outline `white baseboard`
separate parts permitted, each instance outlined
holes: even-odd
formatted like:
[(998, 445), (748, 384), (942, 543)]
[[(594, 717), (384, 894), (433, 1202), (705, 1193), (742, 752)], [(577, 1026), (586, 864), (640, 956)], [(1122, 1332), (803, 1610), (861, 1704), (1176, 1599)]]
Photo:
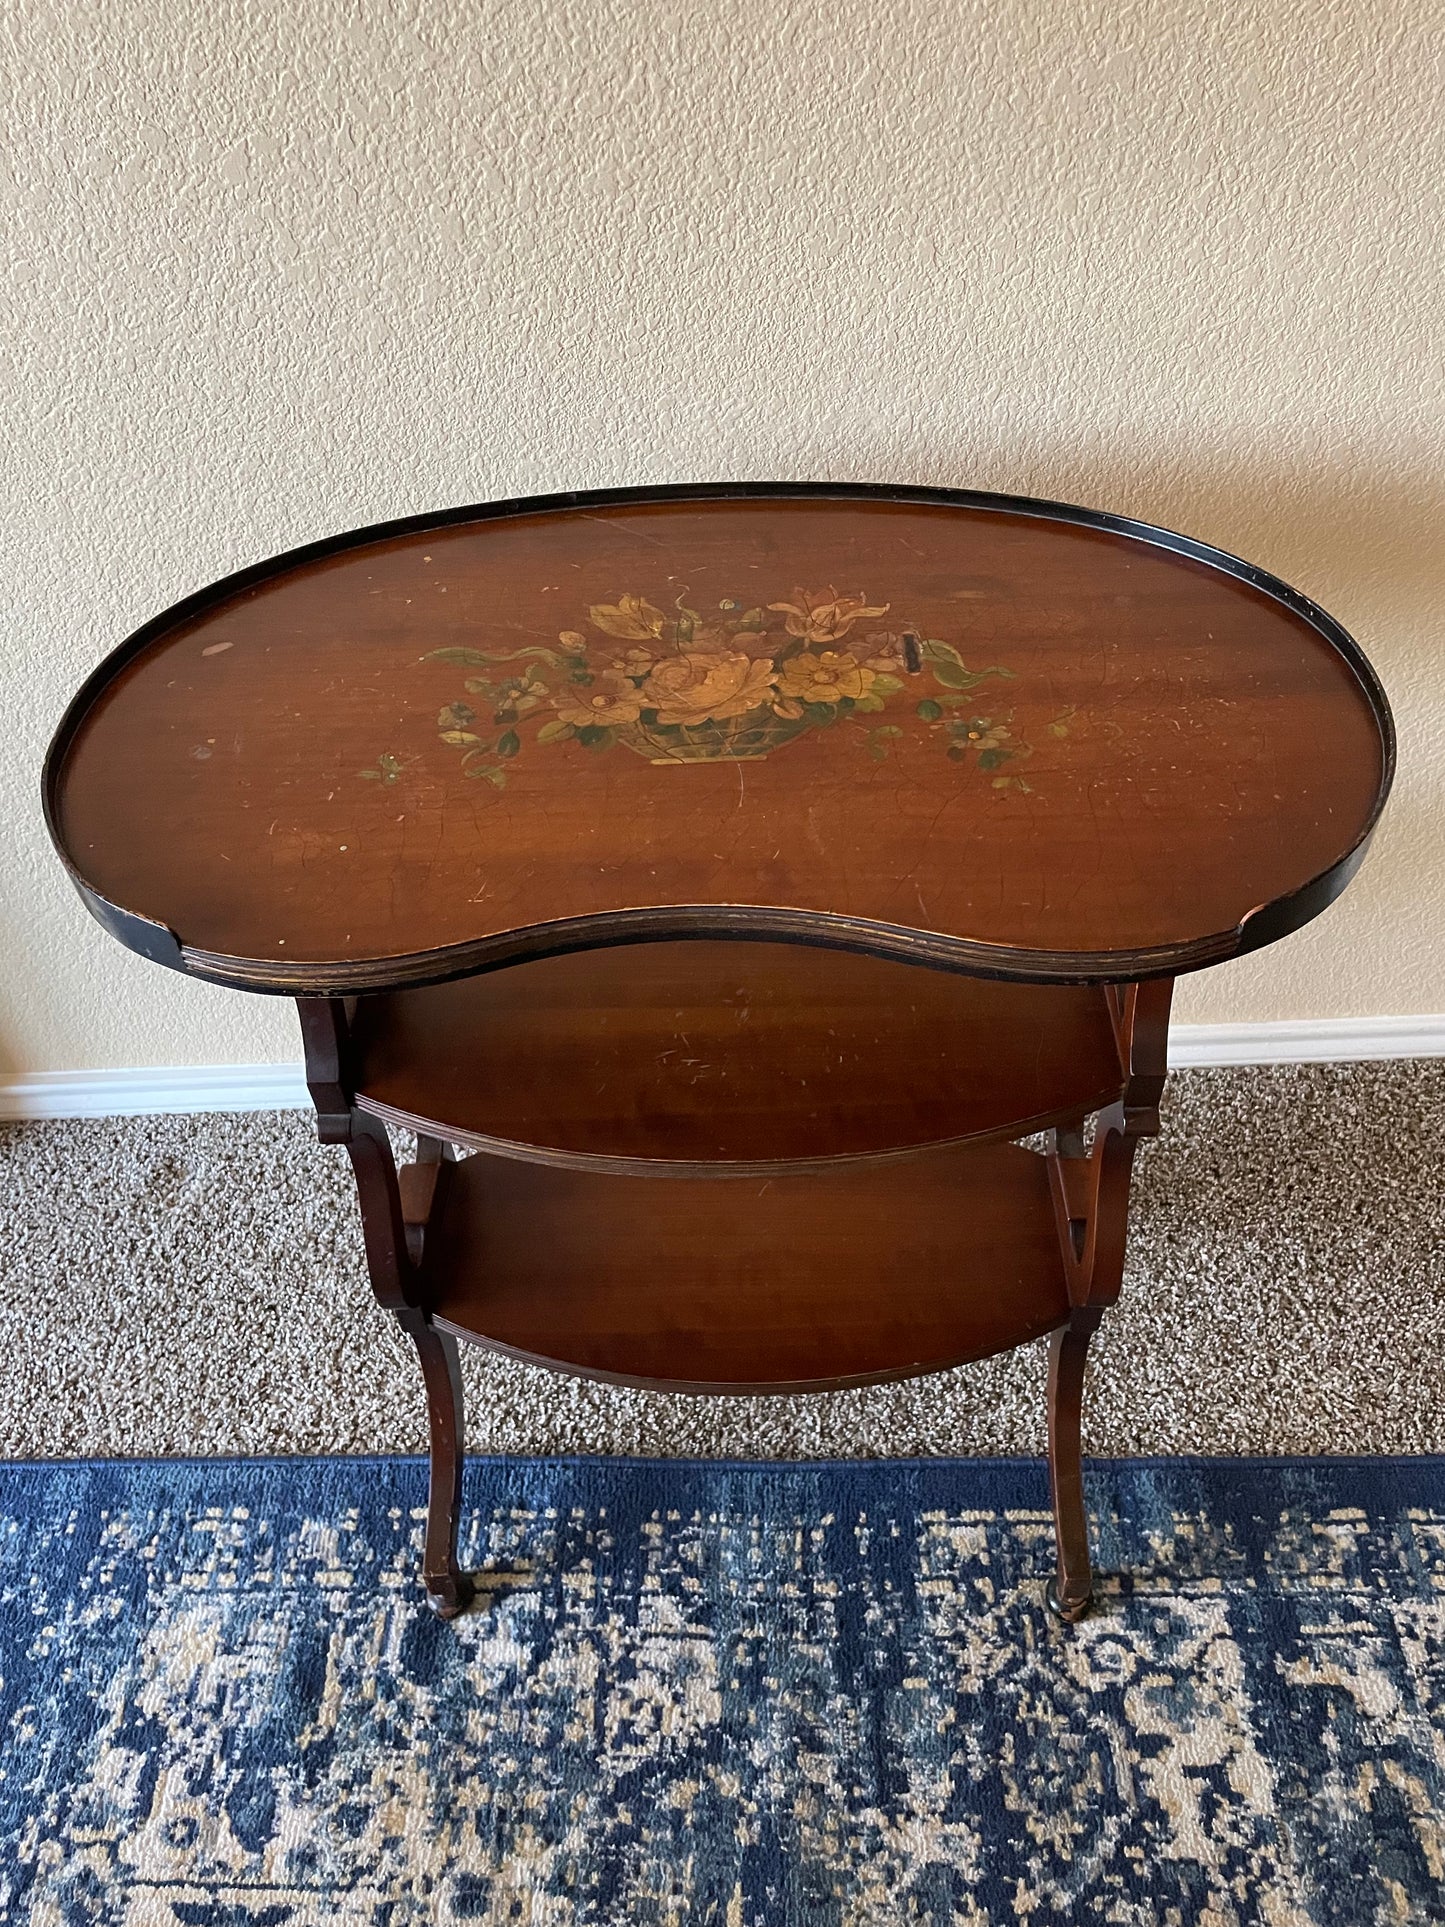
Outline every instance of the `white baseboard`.
[[(24, 1073), (0, 1077), (0, 1119), (39, 1119), (304, 1108), (310, 1103), (300, 1064), (262, 1064)], [(1171, 1029), (1169, 1054), (1172, 1069), (1445, 1056), (1445, 1014), (1415, 1016), (1332, 1019), (1232, 1025), (1176, 1025)]]
[(0, 1119), (38, 1119), (269, 1110), (304, 1107), (310, 1102), (300, 1064), (263, 1064), (226, 1066), (165, 1066), (19, 1074), (0, 1078)]
[(1171, 1069), (1321, 1062), (1340, 1062), (1445, 1056), (1445, 1013), (1413, 1016), (1299, 1020), (1232, 1025), (1173, 1025), (1170, 1032), (1169, 1059)]

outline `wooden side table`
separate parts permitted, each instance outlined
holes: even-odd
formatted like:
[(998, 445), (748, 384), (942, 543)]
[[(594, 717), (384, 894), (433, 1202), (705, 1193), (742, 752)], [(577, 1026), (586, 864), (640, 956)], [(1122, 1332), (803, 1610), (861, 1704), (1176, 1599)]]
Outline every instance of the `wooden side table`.
[[(424, 1581), (439, 1612), (460, 1612), (473, 1593), (455, 1554), (462, 1428), (456, 1339), (614, 1382), (699, 1391), (820, 1390), (940, 1370), (1052, 1333), (1048, 1403), (1058, 1565), (1051, 1603), (1074, 1620), (1092, 1597), (1079, 1451), (1087, 1342), (1120, 1287), (1133, 1147), (1157, 1127), (1172, 979), (1278, 939), (1322, 910), (1354, 874), (1389, 790), (1394, 748), (1386, 698), (1360, 650), (1327, 615), (1279, 581), (1206, 545), (1147, 526), (1056, 504), (933, 490), (775, 484), (626, 490), (488, 505), (361, 530), (253, 567), (187, 599), (128, 639), (87, 681), (61, 723), (43, 779), (51, 834), (88, 908), (133, 951), (207, 981), (297, 998), (321, 1139), (349, 1146), (374, 1291), (415, 1340), (428, 1391), (433, 1449)], [(386, 1126), (418, 1132), (417, 1161), (396, 1170)], [(1016, 1142), (1047, 1130), (1047, 1156)]]

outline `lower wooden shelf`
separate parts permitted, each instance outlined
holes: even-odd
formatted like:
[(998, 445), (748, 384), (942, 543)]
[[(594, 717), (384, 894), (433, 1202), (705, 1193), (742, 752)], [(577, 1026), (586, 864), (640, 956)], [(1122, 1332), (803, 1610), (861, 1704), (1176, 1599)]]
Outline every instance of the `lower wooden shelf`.
[(766, 1179), (620, 1176), (539, 1165), (483, 1153), (443, 1167), (425, 1236), (421, 1269), (426, 1302), (437, 1322), (461, 1336), (542, 1364), (615, 1382), (701, 1391), (825, 1389), (932, 1372), (1026, 1342), (1066, 1322), (1068, 1305), (1045, 1160), (1012, 1144), (923, 1152), (899, 1164)]

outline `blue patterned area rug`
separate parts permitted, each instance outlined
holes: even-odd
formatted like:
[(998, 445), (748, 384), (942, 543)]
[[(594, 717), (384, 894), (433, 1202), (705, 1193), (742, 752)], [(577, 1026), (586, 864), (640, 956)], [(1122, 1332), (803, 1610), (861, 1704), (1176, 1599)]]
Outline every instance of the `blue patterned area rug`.
[(1104, 1582), (1102, 1611), (1074, 1630), (1049, 1621), (1040, 1602), (1052, 1548), (1042, 1468), (1032, 1460), (793, 1464), (487, 1459), (469, 1465), (464, 1555), (490, 1574), (479, 1608), (449, 1627), (431, 1617), (418, 1592), (421, 1463), (401, 1458), (0, 1466), (0, 1919), (40, 1927), (574, 1927), (900, 1927), (904, 1923), (1107, 1922), (1112, 1927), (1279, 1927), (1445, 1921), (1445, 1460), (1094, 1462), (1089, 1489)]

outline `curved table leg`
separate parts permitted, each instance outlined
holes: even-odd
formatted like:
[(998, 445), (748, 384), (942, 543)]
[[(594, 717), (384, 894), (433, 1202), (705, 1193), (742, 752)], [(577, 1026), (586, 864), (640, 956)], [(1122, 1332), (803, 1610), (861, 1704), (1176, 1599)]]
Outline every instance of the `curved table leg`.
[(1055, 1331), (1051, 1340), (1048, 1387), (1049, 1462), (1057, 1547), (1057, 1572), (1046, 1593), (1050, 1609), (1066, 1622), (1075, 1623), (1087, 1614), (1093, 1601), (1087, 1517), (1084, 1503), (1081, 1451), (1081, 1420), (1084, 1377), (1089, 1342), (1103, 1314), (1100, 1307), (1077, 1307), (1067, 1325)]
[(416, 1346), (427, 1392), (430, 1426), (430, 1466), (429, 1499), (422, 1572), (430, 1605), (443, 1619), (451, 1619), (466, 1609), (475, 1597), (475, 1581), (458, 1567), (456, 1548), (463, 1456), (463, 1397), (457, 1341), (423, 1316), (414, 1314), (400, 1318)]

